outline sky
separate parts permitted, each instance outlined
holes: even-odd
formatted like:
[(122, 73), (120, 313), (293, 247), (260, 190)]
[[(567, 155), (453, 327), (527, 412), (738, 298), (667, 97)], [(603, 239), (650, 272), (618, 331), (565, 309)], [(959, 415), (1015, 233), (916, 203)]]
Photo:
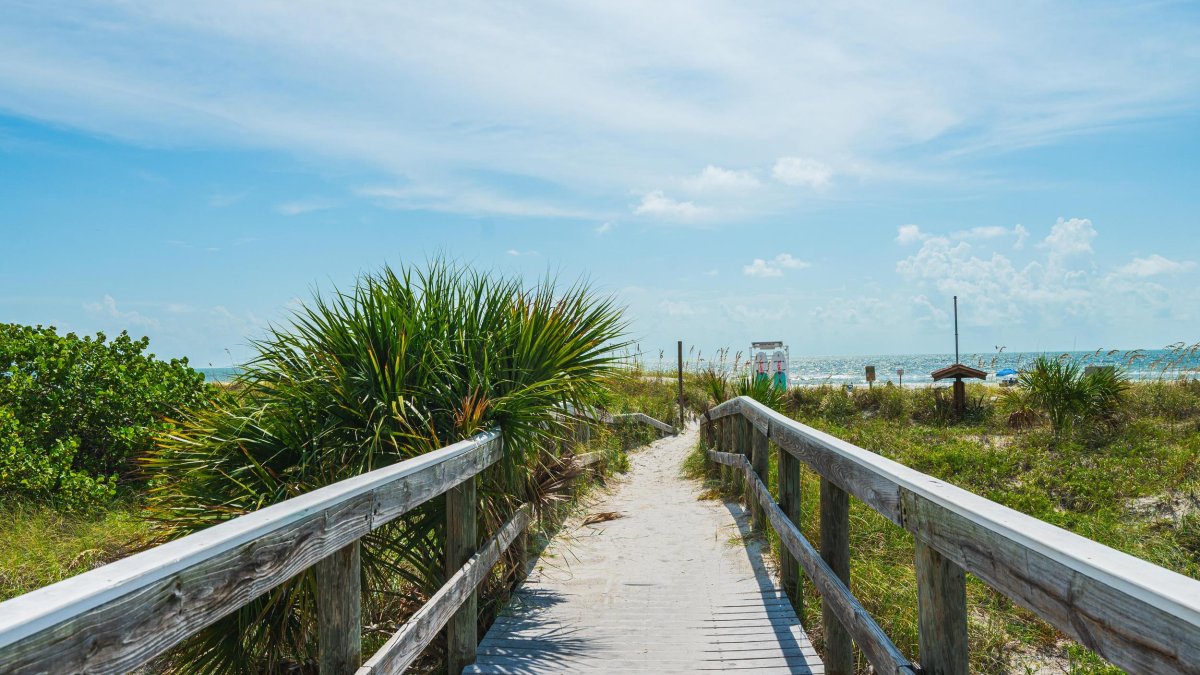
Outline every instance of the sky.
[(649, 355), (682, 341), (702, 351), (782, 338), (794, 356), (952, 351), (951, 297), (958, 295), (964, 352), (1155, 347), (1200, 338), (1200, 3), (1083, 3), (527, 2), (102, 2), (0, 1), (0, 321), (52, 325), (65, 331), (145, 334), (159, 356), (189, 356), (195, 365), (230, 366), (252, 356), (250, 341), (318, 291), (352, 287), (356, 277), (385, 265), (420, 265), (439, 255), (484, 271), (589, 283), (626, 307), (631, 337)]

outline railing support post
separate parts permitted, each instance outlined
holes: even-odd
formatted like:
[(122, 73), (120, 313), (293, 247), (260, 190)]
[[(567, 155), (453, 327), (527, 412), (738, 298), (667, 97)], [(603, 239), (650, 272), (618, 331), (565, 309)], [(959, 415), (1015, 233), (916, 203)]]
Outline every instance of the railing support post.
[(918, 593), (920, 664), (928, 675), (966, 675), (969, 667), (965, 581), (965, 573), (960, 567), (918, 539), (916, 543), (915, 565)]
[[(799, 460), (779, 446), (777, 457), (779, 496), (779, 506), (784, 513), (798, 528), (802, 528), (801, 497), (801, 465)], [(803, 617), (803, 601), (802, 574), (799, 563), (786, 547), (781, 547), (781, 574), (783, 587), (794, 609), (799, 617)]]
[[(445, 569), (447, 578), (458, 571), (476, 552), (477, 538), (476, 493), (475, 478), (473, 477), (446, 492), (446, 511), (447, 525), (446, 536)], [(449, 673), (460, 673), (464, 667), (475, 661), (478, 641), (478, 591), (474, 591), (447, 623), (447, 667)]]
[[(769, 485), (769, 440), (767, 434), (755, 427), (747, 419), (746, 424), (751, 437), (751, 464), (754, 472), (765, 485)], [(752, 497), (747, 497), (753, 508), (753, 516), (752, 525), (755, 532), (761, 535), (767, 532), (767, 523), (766, 512), (758, 501)], [(753, 490), (749, 490), (747, 495), (754, 495)]]
[[(822, 557), (836, 575), (848, 586), (850, 582), (849, 537), (849, 495), (841, 488), (822, 477), (820, 491), (820, 549)], [(854, 671), (853, 644), (849, 634), (836, 617), (827, 601), (822, 601), (822, 613), (826, 654), (824, 659), (825, 671), (830, 675), (852, 675)]]
[(342, 675), (353, 675), (361, 665), (361, 576), (360, 543), (355, 541), (318, 562), (314, 567), (316, 577), (319, 665), (321, 674)]
[[(735, 422), (735, 418), (731, 416), (721, 417), (721, 448), (722, 452), (731, 453), (736, 452), (734, 443), (735, 433), (734, 428)], [(728, 492), (733, 492), (735, 488), (735, 470), (731, 467), (726, 465), (722, 465), (722, 474), (724, 487)]]
[[(735, 453), (741, 454), (749, 459), (750, 451), (749, 422), (738, 413), (734, 418), (735, 432)], [(741, 469), (734, 469), (734, 475), (735, 493), (739, 496), (748, 495), (748, 478)], [(749, 504), (749, 496), (746, 503)], [(742, 480), (737, 480), (738, 476)]]

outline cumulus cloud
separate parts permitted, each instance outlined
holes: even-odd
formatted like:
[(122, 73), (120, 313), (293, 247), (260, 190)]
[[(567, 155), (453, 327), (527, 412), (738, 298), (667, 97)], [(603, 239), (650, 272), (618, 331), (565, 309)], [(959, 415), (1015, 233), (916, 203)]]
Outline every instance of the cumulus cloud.
[(686, 220), (693, 220), (708, 214), (708, 209), (698, 206), (691, 201), (680, 201), (667, 197), (662, 190), (655, 190), (644, 195), (641, 201), (634, 209), (634, 213), (641, 215), (647, 215), (671, 219)]
[(84, 303), (83, 308), (88, 314), (94, 317), (117, 320), (120, 324), (119, 328), (136, 326), (156, 328), (160, 325), (157, 320), (143, 315), (136, 311), (129, 311), (121, 310), (113, 297), (106, 294), (99, 302)]
[(812, 266), (808, 262), (796, 259), (788, 253), (782, 253), (769, 260), (756, 258), (750, 264), (743, 267), (743, 273), (747, 276), (770, 278), (783, 276), (784, 270), (791, 269), (804, 269)]
[(1038, 245), (1048, 251), (1050, 264), (1059, 264), (1067, 258), (1082, 254), (1092, 253), (1092, 241), (1097, 237), (1097, 233), (1090, 220), (1086, 219), (1073, 218), (1066, 220), (1060, 217), (1051, 228), (1050, 234)]
[(816, 160), (799, 157), (781, 157), (776, 161), (772, 170), (772, 177), (777, 181), (786, 185), (795, 186), (804, 186), (816, 189), (822, 189), (830, 186), (833, 170), (829, 166)]
[(614, 227), (613, 223), (609, 222), (605, 222), (595, 228), (595, 232), (597, 236), (603, 236), (611, 232)]
[(683, 184), (685, 188), (693, 192), (738, 192), (756, 189), (762, 185), (759, 180), (752, 172), (731, 170), (711, 165), (707, 165), (698, 175), (684, 180)]
[(928, 236), (921, 231), (919, 226), (914, 224), (906, 224), (899, 226), (896, 241), (901, 244), (911, 244), (926, 239)]
[(1134, 277), (1148, 277), (1181, 273), (1193, 269), (1197, 264), (1193, 261), (1174, 261), (1157, 254), (1152, 254), (1146, 257), (1136, 257), (1129, 263), (1121, 267), (1118, 271), (1122, 275)]

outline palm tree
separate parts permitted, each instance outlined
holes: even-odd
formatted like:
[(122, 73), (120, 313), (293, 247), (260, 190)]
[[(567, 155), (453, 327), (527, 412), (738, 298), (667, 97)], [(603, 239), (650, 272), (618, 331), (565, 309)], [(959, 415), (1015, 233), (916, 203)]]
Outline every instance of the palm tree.
[[(193, 413), (142, 464), (156, 478), (151, 503), (162, 538), (179, 537), (346, 478), (423, 454), (496, 426), (503, 432), (505, 456), (480, 482), (481, 532), (490, 532), (538, 489), (536, 481), (545, 478), (543, 447), (564, 434), (556, 412), (564, 402), (587, 408), (603, 396), (603, 379), (616, 365), (625, 327), (618, 307), (580, 283), (562, 289), (550, 278), (534, 286), (433, 261), (424, 270), (388, 268), (360, 278), (353, 290), (320, 297), (296, 312), (287, 327), (271, 329), (237, 383), (236, 393)], [(303, 573), (202, 632), (182, 647), (169, 664), (174, 671), (198, 673), (274, 673), (297, 667), (310, 670), (315, 658), (315, 593), (311, 574)], [(365, 625), (372, 614), (394, 627), (442, 583), (444, 520), (442, 501), (435, 500), (366, 536), (362, 543)]]

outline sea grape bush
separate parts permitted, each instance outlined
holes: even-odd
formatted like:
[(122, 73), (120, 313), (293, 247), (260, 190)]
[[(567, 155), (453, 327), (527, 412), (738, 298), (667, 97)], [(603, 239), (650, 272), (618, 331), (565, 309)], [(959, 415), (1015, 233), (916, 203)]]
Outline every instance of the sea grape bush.
[(148, 338), (134, 339), (125, 332), (110, 340), (101, 332), (94, 336), (61, 335), (52, 327), (0, 324), (0, 494), (15, 494), (79, 507), (109, 499), (115, 494), (118, 481), (132, 479), (132, 459), (150, 450), (156, 435), (171, 426), (170, 419), (188, 407), (199, 405), (205, 398), (204, 376), (189, 367), (186, 359), (162, 361), (147, 352)]

